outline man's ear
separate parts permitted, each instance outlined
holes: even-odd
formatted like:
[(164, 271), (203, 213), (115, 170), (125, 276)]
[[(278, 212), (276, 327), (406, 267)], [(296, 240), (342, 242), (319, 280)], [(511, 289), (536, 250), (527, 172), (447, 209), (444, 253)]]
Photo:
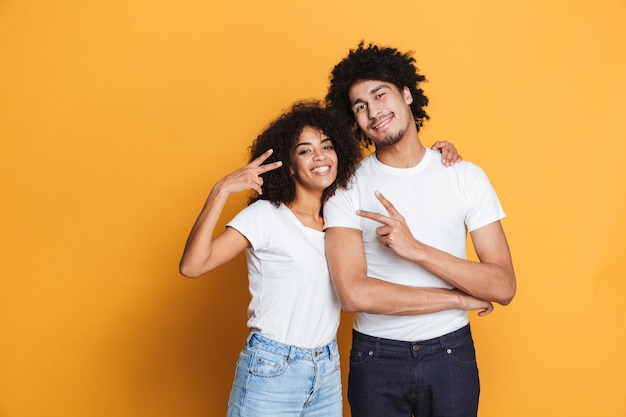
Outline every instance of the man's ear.
[(413, 101), (413, 98), (410, 89), (406, 86), (404, 86), (402, 92), (403, 95), (406, 103), (410, 105)]

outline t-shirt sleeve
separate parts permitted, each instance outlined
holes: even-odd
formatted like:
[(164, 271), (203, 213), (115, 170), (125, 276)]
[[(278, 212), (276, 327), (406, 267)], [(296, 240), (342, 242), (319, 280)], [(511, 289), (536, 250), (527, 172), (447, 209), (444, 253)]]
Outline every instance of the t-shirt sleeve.
[(324, 230), (333, 227), (344, 227), (357, 229), (361, 230), (361, 218), (355, 214), (359, 207), (358, 198), (358, 191), (354, 183), (347, 189), (338, 189), (332, 197), (325, 203), (323, 211), (324, 215)]
[(234, 228), (242, 234), (250, 243), (255, 251), (268, 246), (270, 235), (269, 231), (273, 224), (274, 213), (271, 213), (271, 208), (267, 202), (262, 201), (258, 201), (245, 208), (236, 215), (226, 226)]
[(485, 172), (479, 167), (473, 164), (468, 163), (463, 188), (465, 192), (468, 205), (465, 222), (470, 232), (504, 218), (505, 214), (496, 193), (491, 184)]

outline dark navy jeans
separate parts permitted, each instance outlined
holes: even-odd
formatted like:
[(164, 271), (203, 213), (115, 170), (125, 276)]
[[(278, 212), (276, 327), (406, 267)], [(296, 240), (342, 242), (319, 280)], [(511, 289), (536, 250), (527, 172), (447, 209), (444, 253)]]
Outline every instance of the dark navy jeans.
[(348, 386), (348, 397), (353, 417), (454, 417), (476, 417), (480, 390), (479, 379), (474, 347), (469, 325), (441, 337), (424, 341), (408, 342), (372, 337), (353, 330), (353, 341), (350, 357), (350, 370)]

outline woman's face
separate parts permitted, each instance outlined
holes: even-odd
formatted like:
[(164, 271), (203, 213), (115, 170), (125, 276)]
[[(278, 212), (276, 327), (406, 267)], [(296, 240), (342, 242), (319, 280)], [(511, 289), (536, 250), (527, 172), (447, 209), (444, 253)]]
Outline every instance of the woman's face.
[(325, 133), (315, 128), (309, 126), (305, 126), (290, 153), (290, 170), (296, 183), (296, 190), (300, 187), (308, 190), (323, 191), (333, 183), (337, 176), (337, 169), (338, 159), (332, 141), (327, 137)]

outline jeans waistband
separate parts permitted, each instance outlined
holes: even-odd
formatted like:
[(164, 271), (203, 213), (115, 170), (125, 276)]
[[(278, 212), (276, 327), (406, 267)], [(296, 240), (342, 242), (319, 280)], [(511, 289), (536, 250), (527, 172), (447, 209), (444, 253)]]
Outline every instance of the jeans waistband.
[(332, 359), (338, 356), (339, 353), (337, 343), (334, 337), (330, 343), (324, 346), (316, 348), (302, 348), (281, 343), (266, 337), (256, 332), (251, 332), (246, 341), (246, 347), (249, 349), (264, 349), (285, 357), (289, 359), (311, 360), (315, 361), (323, 359)]
[(414, 350), (416, 346), (432, 346), (434, 345), (443, 347), (460, 342), (471, 337), (470, 325), (468, 324), (461, 328), (448, 334), (427, 340), (405, 341), (396, 340), (376, 337), (364, 334), (353, 329), (353, 342), (358, 342), (368, 344), (373, 344), (379, 346), (384, 346), (398, 348), (406, 348)]

